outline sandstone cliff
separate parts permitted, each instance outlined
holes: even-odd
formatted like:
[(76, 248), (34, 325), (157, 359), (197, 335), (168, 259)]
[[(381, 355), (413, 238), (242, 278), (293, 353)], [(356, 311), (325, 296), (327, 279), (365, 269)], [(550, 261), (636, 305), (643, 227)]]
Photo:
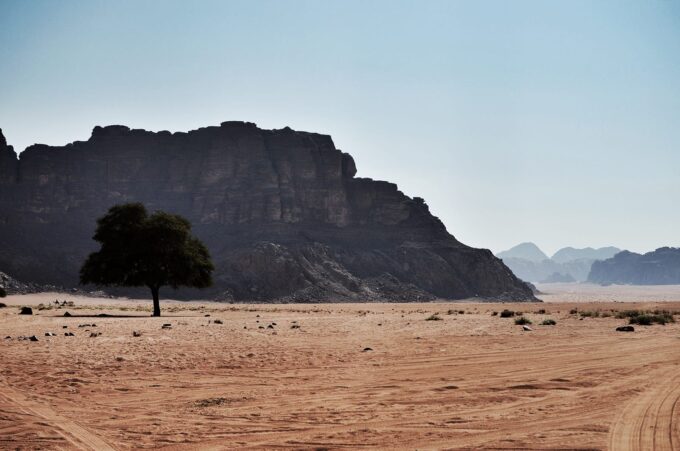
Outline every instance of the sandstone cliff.
[(594, 263), (589, 274), (588, 281), (601, 284), (661, 285), (680, 284), (680, 248), (663, 247), (644, 254), (639, 254), (628, 251), (623, 251), (608, 259)]
[(77, 284), (78, 267), (96, 245), (91, 239), (97, 219), (113, 204), (141, 200), (150, 210), (159, 209), (183, 215), (192, 222), (195, 233), (208, 245), (216, 265), (215, 286), (206, 296), (220, 299), (324, 301), (339, 300), (423, 300), (437, 297), (455, 299), (477, 296), (486, 298), (534, 300), (530, 287), (518, 280), (504, 264), (487, 250), (474, 249), (459, 243), (429, 211), (423, 199), (407, 197), (392, 183), (357, 177), (353, 157), (336, 149), (330, 136), (284, 129), (262, 130), (252, 123), (227, 122), (217, 126), (179, 133), (132, 130), (124, 126), (95, 127), (90, 138), (60, 147), (37, 145), (27, 148), (18, 158), (2, 137), (0, 148), (0, 269), (28, 281), (70, 286)]

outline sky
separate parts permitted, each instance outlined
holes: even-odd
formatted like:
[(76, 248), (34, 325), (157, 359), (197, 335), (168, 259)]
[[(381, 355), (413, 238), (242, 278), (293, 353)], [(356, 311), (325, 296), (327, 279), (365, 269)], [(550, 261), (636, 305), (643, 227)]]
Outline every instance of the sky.
[(18, 153), (33, 143), (59, 145), (88, 138), (94, 125), (120, 124), (151, 130), (185, 131), (230, 120), (253, 121), (263, 128), (290, 128), (332, 135), (336, 146), (354, 156), (359, 176), (395, 182), (406, 195), (424, 197), (431, 210), (461, 242), (497, 252), (530, 240), (550, 254), (562, 247), (613, 246), (641, 252), (680, 242), (680, 0), (516, 1), (299, 1), (136, 1), (0, 0), (0, 128)]

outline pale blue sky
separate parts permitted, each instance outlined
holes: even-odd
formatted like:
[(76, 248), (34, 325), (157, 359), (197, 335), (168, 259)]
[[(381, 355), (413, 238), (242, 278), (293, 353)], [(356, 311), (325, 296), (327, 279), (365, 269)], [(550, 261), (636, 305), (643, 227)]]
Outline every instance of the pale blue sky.
[(359, 175), (396, 182), (407, 195), (424, 197), (452, 234), (467, 244), (499, 251), (523, 241), (533, 241), (550, 254), (562, 246), (617, 246), (641, 252), (680, 241), (680, 1), (370, 1), (46, 1), (0, 0), (0, 128), (18, 151), (35, 142), (58, 145), (87, 138), (94, 125), (121, 124), (154, 130), (187, 130), (228, 120), (249, 120), (264, 128), (291, 128), (331, 134), (337, 146), (356, 157)]

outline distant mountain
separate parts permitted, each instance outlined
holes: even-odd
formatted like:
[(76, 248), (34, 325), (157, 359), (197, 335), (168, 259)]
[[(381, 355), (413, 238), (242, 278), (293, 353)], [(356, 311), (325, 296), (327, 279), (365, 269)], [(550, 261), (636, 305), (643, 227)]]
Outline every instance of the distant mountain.
[(617, 254), (612, 258), (602, 261), (598, 261), (593, 264), (587, 281), (603, 284), (659, 285), (670, 284), (680, 284), (680, 248), (663, 247), (643, 255), (627, 251), (623, 251)]
[(498, 253), (497, 257), (505, 260), (511, 258), (518, 259), (522, 259), (534, 262), (541, 262), (550, 258), (544, 253), (534, 243), (526, 242), (518, 245), (508, 250)]
[(532, 282), (546, 283), (575, 281), (580, 282), (587, 280), (593, 263), (600, 259), (608, 259), (620, 251), (617, 247), (605, 247), (597, 249), (591, 248), (578, 249), (571, 247), (565, 247), (556, 252), (551, 260), (534, 243), (523, 243), (508, 250), (497, 254), (516, 276), (525, 281)]
[(579, 249), (571, 247), (566, 247), (559, 250), (552, 256), (552, 260), (558, 263), (564, 263), (582, 259), (595, 260), (605, 260), (612, 257), (621, 251), (621, 249), (612, 246), (608, 247), (604, 247), (597, 249), (590, 247)]

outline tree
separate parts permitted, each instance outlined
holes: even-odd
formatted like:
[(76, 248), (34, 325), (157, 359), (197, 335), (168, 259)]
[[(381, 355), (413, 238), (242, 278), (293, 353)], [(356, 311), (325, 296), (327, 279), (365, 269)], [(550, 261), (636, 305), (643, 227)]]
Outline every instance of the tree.
[(212, 272), (214, 268), (208, 250), (203, 243), (191, 235), (191, 224), (183, 217), (159, 211), (149, 215), (142, 203), (130, 203), (111, 207), (106, 215), (97, 220), (97, 228), (93, 239), (101, 244), (101, 249), (89, 255), (80, 271), (80, 280), (82, 284), (93, 284), (101, 286), (147, 286), (151, 290), (154, 307), (153, 316), (160, 316), (159, 289), (163, 286), (204, 288), (212, 285)]

